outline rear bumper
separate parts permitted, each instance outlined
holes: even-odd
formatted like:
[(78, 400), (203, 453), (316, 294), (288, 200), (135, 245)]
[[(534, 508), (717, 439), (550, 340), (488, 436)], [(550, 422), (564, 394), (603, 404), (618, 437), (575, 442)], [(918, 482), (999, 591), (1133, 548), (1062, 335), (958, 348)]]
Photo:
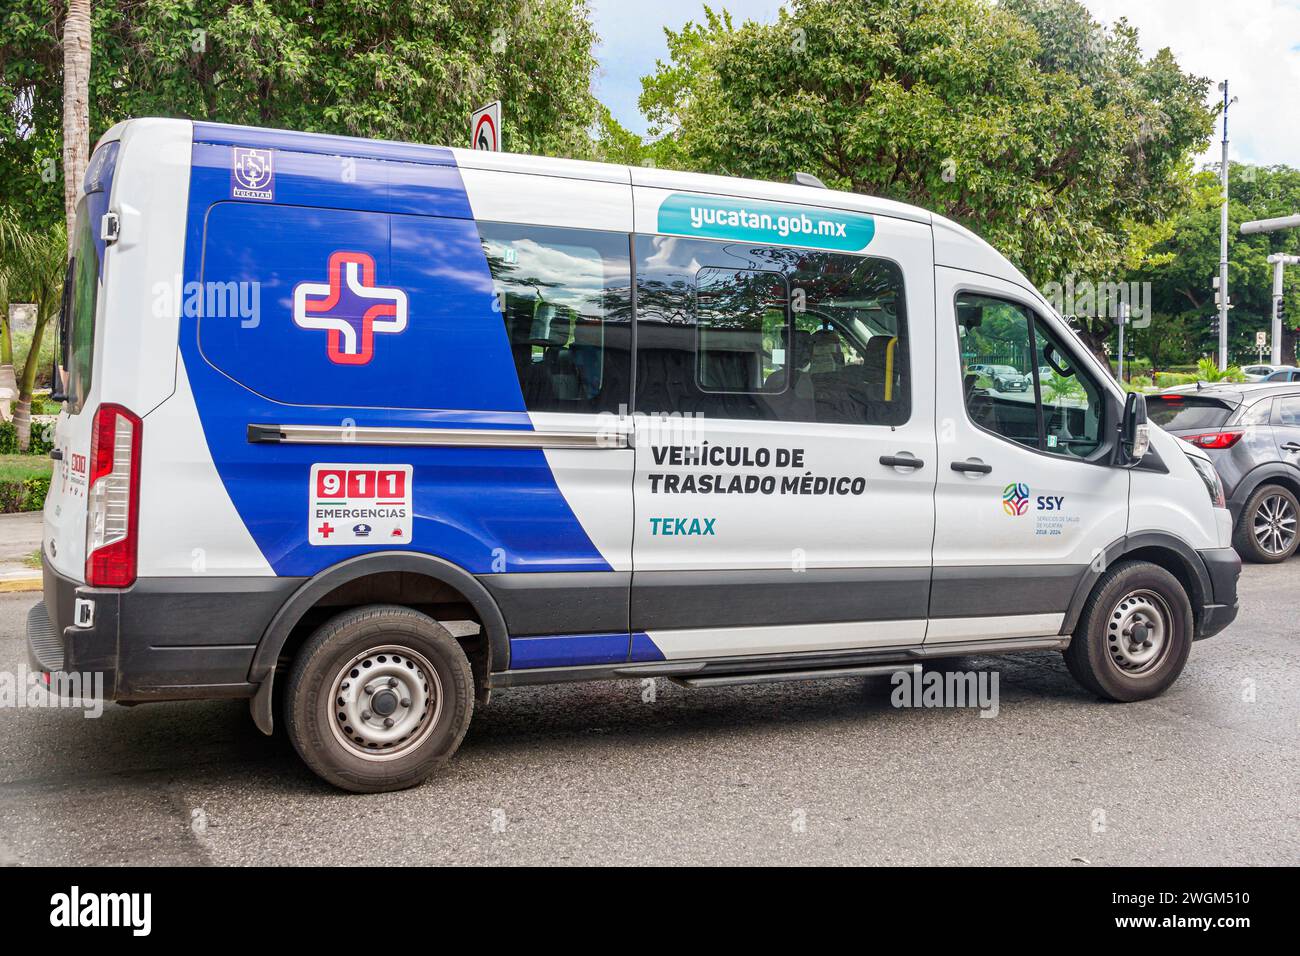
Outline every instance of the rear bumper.
[[(44, 560), (44, 600), (29, 616), (27, 630), (29, 661), (39, 670), (102, 674), (107, 700), (134, 701), (252, 696), (257, 687), (247, 679), (255, 649), (273, 615), (298, 585), (301, 579), (276, 577), (142, 578), (127, 590), (89, 588), (59, 574)], [(77, 599), (93, 602), (93, 617), (87, 627), (73, 624)]]
[(1238, 612), (1237, 584), (1241, 569), (1241, 559), (1233, 548), (1222, 548), (1205, 550), (1197, 552), (1205, 567), (1208, 576), (1210, 587), (1202, 607), (1195, 639), (1199, 640), (1215, 635), (1232, 623)]

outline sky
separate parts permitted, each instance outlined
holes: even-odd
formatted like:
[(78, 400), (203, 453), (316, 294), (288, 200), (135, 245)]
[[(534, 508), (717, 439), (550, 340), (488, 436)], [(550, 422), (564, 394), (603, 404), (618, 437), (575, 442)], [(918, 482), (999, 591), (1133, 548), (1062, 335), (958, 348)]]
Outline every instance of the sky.
[[(1096, 19), (1108, 24), (1124, 16), (1138, 29), (1140, 42), (1148, 55), (1169, 46), (1183, 69), (1212, 79), (1211, 97), (1221, 98), (1215, 87), (1225, 76), (1237, 101), (1229, 110), (1230, 156), (1233, 160), (1267, 165), (1281, 162), (1300, 169), (1300, 0), (1083, 0)], [(637, 107), (641, 77), (653, 71), (655, 60), (667, 57), (663, 27), (678, 28), (688, 20), (701, 18), (702, 0), (655, 0), (651, 3), (622, 0), (589, 0), (602, 43), (597, 52), (602, 67), (596, 81), (596, 93), (625, 127), (644, 134), (646, 124)], [(710, 0), (711, 7), (729, 9), (736, 20), (774, 21), (781, 0)], [(1202, 160), (1218, 162), (1222, 126), (1216, 125), (1214, 141)]]

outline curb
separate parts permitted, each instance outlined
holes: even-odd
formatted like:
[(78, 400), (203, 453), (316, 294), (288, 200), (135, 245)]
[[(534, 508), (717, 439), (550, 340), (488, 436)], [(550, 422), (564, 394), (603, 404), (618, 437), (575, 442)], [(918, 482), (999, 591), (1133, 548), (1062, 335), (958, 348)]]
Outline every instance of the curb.
[(38, 571), (36, 572), (23, 572), (11, 574), (0, 573), (0, 593), (7, 593), (41, 591), (43, 587), (43, 575)]

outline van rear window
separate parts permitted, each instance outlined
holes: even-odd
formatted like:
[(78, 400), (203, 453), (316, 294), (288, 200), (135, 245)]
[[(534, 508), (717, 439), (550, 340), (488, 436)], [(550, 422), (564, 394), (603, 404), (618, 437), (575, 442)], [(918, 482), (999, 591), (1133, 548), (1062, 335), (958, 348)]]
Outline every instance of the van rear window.
[(69, 409), (74, 413), (80, 409), (90, 387), (94, 348), (95, 317), (98, 291), (99, 258), (90, 223), (88, 206), (84, 203), (76, 218), (73, 261), (70, 271), (72, 286), (66, 299), (68, 314), (65, 318), (65, 328), (67, 355), (66, 364), (66, 392)]
[(1218, 428), (1225, 424), (1235, 407), (1221, 400), (1198, 396), (1164, 395), (1148, 397), (1148, 416), (1151, 421), (1167, 430), (1210, 429)]

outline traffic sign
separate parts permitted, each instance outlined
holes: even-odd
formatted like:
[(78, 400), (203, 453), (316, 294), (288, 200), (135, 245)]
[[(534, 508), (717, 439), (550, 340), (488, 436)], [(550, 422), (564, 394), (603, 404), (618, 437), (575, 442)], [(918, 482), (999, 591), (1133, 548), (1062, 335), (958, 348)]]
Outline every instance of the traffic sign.
[(470, 122), (471, 134), (471, 148), (478, 150), (501, 151), (501, 102), (497, 100), (472, 113)]

